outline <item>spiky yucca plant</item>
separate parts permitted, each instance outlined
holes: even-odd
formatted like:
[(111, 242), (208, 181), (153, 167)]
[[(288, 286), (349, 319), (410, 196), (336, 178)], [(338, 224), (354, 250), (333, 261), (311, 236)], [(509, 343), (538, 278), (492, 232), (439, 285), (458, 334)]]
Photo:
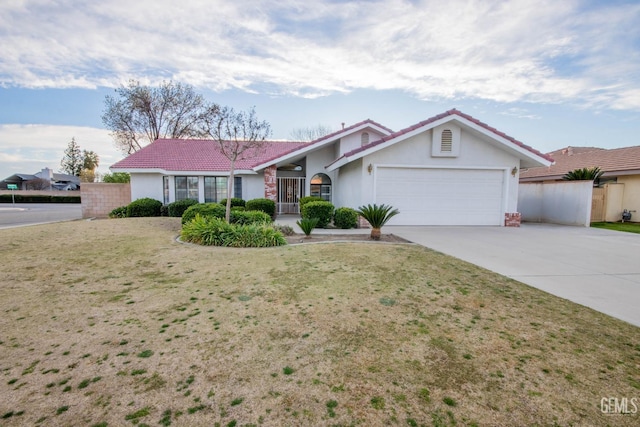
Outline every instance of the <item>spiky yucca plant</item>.
[(568, 172), (563, 176), (563, 180), (590, 180), (594, 181), (598, 179), (603, 173), (599, 167), (594, 167), (590, 168), (586, 167), (585, 168), (577, 169)]
[(381, 204), (382, 205), (370, 204), (365, 206), (361, 206), (355, 211), (361, 216), (368, 221), (372, 228), (370, 236), (372, 240), (379, 240), (381, 235), (381, 228), (395, 215), (399, 214), (398, 210), (389, 205)]

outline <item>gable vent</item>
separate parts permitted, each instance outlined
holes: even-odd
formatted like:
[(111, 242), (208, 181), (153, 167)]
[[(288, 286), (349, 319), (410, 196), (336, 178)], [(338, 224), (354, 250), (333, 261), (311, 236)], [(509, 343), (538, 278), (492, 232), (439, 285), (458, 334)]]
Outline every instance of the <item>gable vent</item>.
[(443, 152), (451, 152), (452, 150), (452, 144), (453, 138), (452, 131), (448, 129), (446, 129), (442, 131), (441, 138), (441, 144), (440, 151)]
[(369, 142), (369, 135), (367, 132), (363, 132), (361, 135), (361, 146), (367, 145)]

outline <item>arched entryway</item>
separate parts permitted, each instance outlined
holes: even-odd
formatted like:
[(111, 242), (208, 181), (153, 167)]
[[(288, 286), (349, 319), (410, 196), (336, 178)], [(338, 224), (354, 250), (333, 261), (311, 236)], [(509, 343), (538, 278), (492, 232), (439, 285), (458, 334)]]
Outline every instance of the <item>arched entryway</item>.
[(322, 199), (330, 202), (332, 197), (331, 180), (329, 176), (323, 173), (320, 173), (313, 176), (310, 182), (310, 195), (313, 196), (321, 197)]

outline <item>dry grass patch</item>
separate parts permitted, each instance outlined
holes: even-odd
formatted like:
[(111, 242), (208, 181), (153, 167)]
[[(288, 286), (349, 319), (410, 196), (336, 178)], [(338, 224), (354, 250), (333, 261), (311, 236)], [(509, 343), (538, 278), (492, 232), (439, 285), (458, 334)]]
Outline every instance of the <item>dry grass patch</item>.
[(237, 249), (202, 247), (174, 242), (180, 227), (179, 218), (129, 219), (68, 223), (0, 231), (0, 245), (5, 271), (0, 283), (0, 425), (383, 425), (637, 425), (640, 415), (606, 416), (600, 412), (601, 397), (640, 397), (640, 332), (637, 328), (450, 257), (413, 245), (345, 243), (259, 249)]

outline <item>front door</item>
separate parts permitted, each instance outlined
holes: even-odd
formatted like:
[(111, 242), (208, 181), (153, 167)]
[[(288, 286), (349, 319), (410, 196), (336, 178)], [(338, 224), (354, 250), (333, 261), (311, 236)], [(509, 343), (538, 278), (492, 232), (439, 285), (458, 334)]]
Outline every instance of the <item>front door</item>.
[(278, 189), (278, 193), (277, 214), (300, 214), (299, 205), (299, 199), (304, 196), (305, 181), (305, 177), (277, 177)]

